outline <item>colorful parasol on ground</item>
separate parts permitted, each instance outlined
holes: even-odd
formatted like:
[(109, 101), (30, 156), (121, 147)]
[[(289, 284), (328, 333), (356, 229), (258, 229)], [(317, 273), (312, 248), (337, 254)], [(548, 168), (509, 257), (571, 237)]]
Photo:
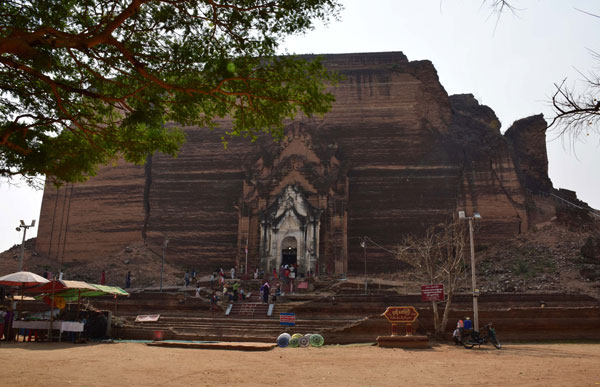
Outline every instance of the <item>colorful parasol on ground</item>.
[(304, 336), (303, 336), (298, 339), (298, 343), (300, 347), (305, 348), (309, 346), (310, 345), (310, 341), (309, 336), (311, 335), (306, 335)]
[(277, 337), (277, 345), (282, 348), (288, 347), (291, 336), (287, 333), (283, 333)]
[(319, 334), (312, 334), (310, 337), (310, 342), (311, 346), (315, 347), (319, 347), (323, 345), (324, 343), (324, 338)]

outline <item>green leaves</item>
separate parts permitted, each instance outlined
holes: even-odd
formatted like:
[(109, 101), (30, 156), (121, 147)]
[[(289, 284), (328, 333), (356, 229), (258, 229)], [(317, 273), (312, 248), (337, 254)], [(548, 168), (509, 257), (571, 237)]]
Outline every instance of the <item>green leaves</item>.
[(95, 173), (97, 166), (119, 157), (138, 163), (143, 162), (147, 154), (157, 151), (175, 155), (185, 138), (182, 131), (167, 128), (174, 122), (186, 125), (215, 126), (218, 118), (231, 117), (233, 125), (227, 136), (242, 136), (254, 139), (265, 132), (278, 139), (282, 133), (282, 122), (301, 113), (307, 115), (322, 114), (330, 109), (334, 97), (325, 88), (336, 83), (338, 77), (327, 72), (318, 59), (309, 61), (291, 57), (273, 57), (278, 45), (284, 35), (303, 32), (312, 27), (313, 20), (336, 17), (340, 6), (335, 0), (284, 0), (280, 1), (236, 0), (220, 2), (194, 0), (175, 2), (141, 0), (135, 1), (72, 0), (59, 2), (43, 0), (15, 1), (0, 2), (0, 176), (45, 174), (57, 183), (82, 180)]

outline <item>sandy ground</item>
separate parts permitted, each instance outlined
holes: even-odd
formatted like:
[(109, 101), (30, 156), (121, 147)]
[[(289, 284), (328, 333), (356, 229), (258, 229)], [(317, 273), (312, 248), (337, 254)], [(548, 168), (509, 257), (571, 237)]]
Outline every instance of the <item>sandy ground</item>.
[(425, 385), (566, 386), (587, 386), (600, 385), (600, 344), (507, 344), (501, 351), (489, 346), (469, 350), (444, 344), (425, 350), (386, 349), (370, 346), (327, 346), (320, 348), (275, 349), (265, 352), (247, 352), (220, 350), (186, 349), (152, 347), (136, 343), (95, 344), (79, 345), (52, 343), (2, 343), (0, 347), (0, 385), (13, 386), (222, 386), (406, 386)]

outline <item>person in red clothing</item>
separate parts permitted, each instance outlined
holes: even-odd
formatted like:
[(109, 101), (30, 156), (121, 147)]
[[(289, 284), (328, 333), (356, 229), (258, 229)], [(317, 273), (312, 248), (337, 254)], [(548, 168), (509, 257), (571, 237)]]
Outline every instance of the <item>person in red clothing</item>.
[(222, 268), (219, 271), (219, 285), (223, 285), (225, 282), (225, 274)]
[(289, 287), (290, 281), (289, 277), (290, 273), (290, 271), (288, 265), (286, 265), (284, 271), (284, 284), (285, 284), (284, 288), (286, 293), (290, 291)]
[(105, 285), (106, 281), (106, 274), (104, 270), (102, 270), (101, 275), (100, 283), (101, 285)]
[(464, 321), (461, 319), (459, 319), (456, 327), (458, 331), (458, 339), (461, 343), (464, 332)]

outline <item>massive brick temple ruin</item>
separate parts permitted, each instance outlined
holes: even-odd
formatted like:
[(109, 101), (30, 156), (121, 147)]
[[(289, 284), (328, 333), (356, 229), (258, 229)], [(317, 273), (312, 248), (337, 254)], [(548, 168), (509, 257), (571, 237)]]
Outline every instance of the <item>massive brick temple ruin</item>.
[(337, 274), (363, 272), (363, 250), (359, 242), (365, 235), (384, 248), (368, 245), (369, 272), (391, 272), (398, 263), (386, 249), (393, 249), (407, 233), (421, 233), (429, 225), (446, 221), (462, 209), (470, 215), (476, 211), (483, 217), (477, 237), (480, 242), (499, 240), (526, 231), (539, 212), (531, 195), (554, 190), (548, 177), (545, 141), (546, 123), (541, 114), (518, 121), (502, 136), (499, 121), (491, 109), (478, 103), (472, 95), (447, 95), (430, 61), (410, 61), (401, 52), (325, 55), (325, 64), (345, 77), (333, 91), (337, 99), (331, 112), (320, 118), (302, 118), (288, 124), (284, 141), (277, 143), (266, 137), (254, 143), (241, 139), (232, 140), (225, 150), (217, 133), (204, 128), (184, 127), (188, 139), (177, 159), (154, 153), (143, 167), (123, 163), (104, 167), (90, 181), (57, 189), (49, 185), (45, 189), (36, 248), (42, 254), (64, 262), (96, 260), (141, 240), (159, 252), (167, 238), (169, 261), (206, 272), (219, 267), (246, 266), (271, 270), (283, 263), (298, 263), (299, 270)]

